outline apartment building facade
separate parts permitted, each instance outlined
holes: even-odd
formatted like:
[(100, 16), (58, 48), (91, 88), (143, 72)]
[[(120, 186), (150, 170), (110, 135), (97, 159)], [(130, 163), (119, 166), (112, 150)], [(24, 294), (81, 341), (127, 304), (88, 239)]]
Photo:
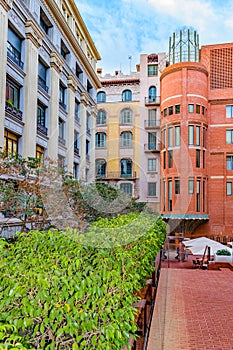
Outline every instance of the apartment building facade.
[(118, 71), (113, 76), (108, 74), (100, 78), (102, 84), (102, 88), (98, 90), (97, 101), (98, 111), (96, 123), (96, 179), (118, 185), (120, 189), (134, 197), (138, 197), (138, 201), (147, 203), (152, 208), (159, 212), (160, 194), (160, 84), (160, 73), (166, 65), (166, 59), (165, 54), (144, 54), (140, 56), (140, 64), (137, 65), (137, 71), (126, 75)]
[[(225, 44), (209, 45), (198, 48), (198, 37), (196, 33), (187, 29), (173, 36), (173, 40), (177, 40), (174, 50), (170, 49), (170, 65), (162, 72), (161, 81), (161, 212), (164, 219), (168, 222), (171, 232), (181, 232), (190, 236), (206, 236), (233, 237), (233, 217), (232, 213), (233, 207), (232, 187), (233, 177), (233, 124), (232, 120), (233, 100), (232, 59), (233, 43)], [(187, 45), (185, 48), (184, 41), (185, 36)]]
[(10, 154), (19, 154), (24, 158), (32, 157), (43, 158), (47, 157), (57, 162), (76, 178), (86, 181), (94, 180), (95, 149), (95, 140), (96, 90), (101, 86), (96, 71), (96, 64), (100, 57), (96, 48), (78, 10), (73, 1), (49, 0), (6, 0), (0, 0), (1, 33), (0, 56), (1, 61), (0, 68), (0, 148)]

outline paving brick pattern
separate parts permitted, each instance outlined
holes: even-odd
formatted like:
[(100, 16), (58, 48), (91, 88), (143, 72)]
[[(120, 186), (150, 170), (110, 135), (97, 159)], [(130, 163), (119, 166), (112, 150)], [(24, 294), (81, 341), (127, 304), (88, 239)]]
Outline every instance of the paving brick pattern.
[[(233, 349), (233, 272), (228, 269), (223, 269), (220, 271), (212, 271), (183, 268), (175, 268), (173, 264), (172, 268), (163, 267), (161, 271), (160, 279), (147, 349), (148, 350), (229, 350)], [(181, 267), (181, 265), (176, 266)]]

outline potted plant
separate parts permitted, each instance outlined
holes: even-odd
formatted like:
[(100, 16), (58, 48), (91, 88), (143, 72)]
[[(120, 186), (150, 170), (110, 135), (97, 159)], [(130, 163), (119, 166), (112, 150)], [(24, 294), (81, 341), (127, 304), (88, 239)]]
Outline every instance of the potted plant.
[(230, 251), (226, 249), (221, 249), (217, 251), (215, 255), (215, 261), (224, 262), (231, 262), (232, 260), (232, 256)]

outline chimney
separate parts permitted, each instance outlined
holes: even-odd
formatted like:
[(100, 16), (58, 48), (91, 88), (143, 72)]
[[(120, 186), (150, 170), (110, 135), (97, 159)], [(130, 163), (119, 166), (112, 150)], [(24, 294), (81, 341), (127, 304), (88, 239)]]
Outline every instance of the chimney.
[(100, 76), (102, 75), (102, 68), (97, 68), (97, 75)]
[(115, 72), (115, 76), (116, 76), (120, 73), (119, 72), (117, 69)]

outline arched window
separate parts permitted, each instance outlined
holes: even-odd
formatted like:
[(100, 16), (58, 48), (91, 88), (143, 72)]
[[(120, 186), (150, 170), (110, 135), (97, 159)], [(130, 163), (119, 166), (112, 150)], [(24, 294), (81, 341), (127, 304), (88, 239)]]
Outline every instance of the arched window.
[(121, 162), (121, 177), (132, 177), (132, 160), (130, 159), (122, 159)]
[(105, 148), (106, 146), (106, 134), (102, 132), (98, 132), (100, 133), (96, 133), (96, 148)]
[(132, 132), (129, 131), (125, 131), (121, 133), (121, 147), (132, 147)]
[(106, 160), (104, 159), (96, 159), (95, 165), (96, 173), (96, 178), (99, 178), (106, 177)]
[(102, 103), (106, 102), (106, 93), (102, 91), (101, 91), (97, 93), (97, 103)]
[(131, 90), (124, 90), (122, 93), (122, 100), (123, 102), (128, 101), (132, 101), (132, 94)]
[(105, 125), (106, 123), (106, 112), (103, 110), (99, 110), (96, 118), (96, 124), (99, 125)]
[(124, 109), (121, 113), (121, 124), (132, 124), (132, 111), (129, 109)]
[(148, 91), (148, 95), (149, 99), (148, 97), (149, 102), (156, 102), (156, 100), (157, 90), (155, 86), (151, 86)]

